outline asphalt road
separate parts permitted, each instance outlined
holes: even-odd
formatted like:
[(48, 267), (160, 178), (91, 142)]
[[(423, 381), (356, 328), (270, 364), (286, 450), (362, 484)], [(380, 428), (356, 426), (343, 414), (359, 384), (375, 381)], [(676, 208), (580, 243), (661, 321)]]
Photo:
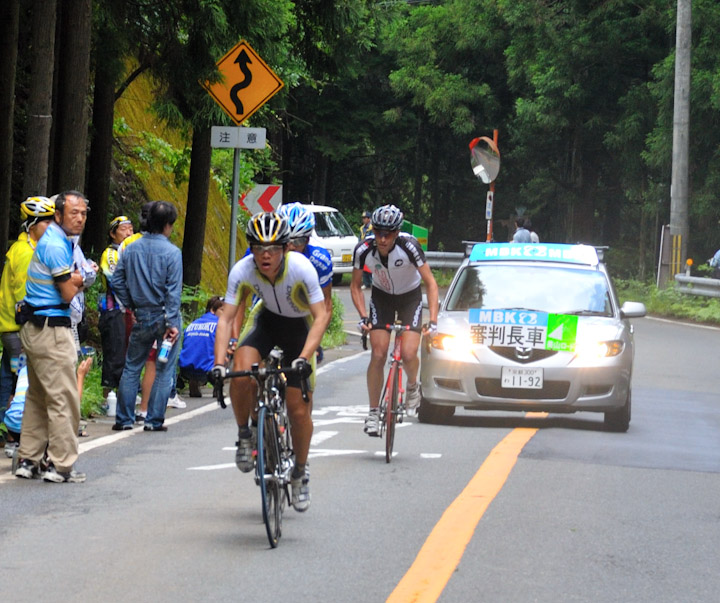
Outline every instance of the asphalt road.
[[(631, 428), (625, 435), (604, 432), (601, 414), (531, 416), (520, 414), (458, 412), (451, 425), (422, 425), (412, 418), (398, 428), (395, 458), (386, 465), (383, 441), (365, 436), (361, 428), (366, 405), (364, 375), (368, 355), (359, 353), (357, 339), (329, 357), (319, 374), (314, 413), (315, 430), (311, 454), (312, 507), (303, 515), (287, 510), (280, 548), (269, 550), (261, 517), (259, 492), (251, 477), (234, 469), (234, 428), (229, 410), (221, 410), (208, 398), (193, 401), (187, 411), (170, 415), (168, 433), (98, 433), (84, 442), (79, 467), (88, 473), (87, 483), (59, 485), (1, 477), (0, 577), (13, 601), (343, 601), (696, 601), (717, 601), (720, 530), (720, 379), (714, 359), (720, 346), (720, 331), (645, 319), (635, 321), (637, 345)], [(528, 439), (514, 460), (503, 446), (519, 437)], [(354, 312), (348, 312), (348, 326), (355, 326)]]

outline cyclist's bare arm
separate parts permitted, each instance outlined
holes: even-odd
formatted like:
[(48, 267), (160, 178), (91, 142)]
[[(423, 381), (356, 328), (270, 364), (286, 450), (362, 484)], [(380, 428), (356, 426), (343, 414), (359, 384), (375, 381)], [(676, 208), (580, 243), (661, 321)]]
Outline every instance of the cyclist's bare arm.
[(301, 357), (305, 358), (306, 360), (311, 358), (320, 344), (324, 333), (329, 325), (331, 314), (327, 309), (324, 300), (310, 305), (310, 311), (313, 317), (313, 321), (306, 338), (305, 344), (301, 353)]
[(326, 309), (332, 316), (332, 283), (330, 283), (322, 289)]
[(438, 286), (436, 281), (428, 264), (426, 263), (417, 269), (420, 275), (426, 288), (429, 316), (429, 321), (437, 322), (439, 303), (439, 297)]
[[(361, 288), (363, 271), (359, 269), (354, 268), (352, 274), (350, 289), (353, 303), (360, 317), (366, 317), (367, 313), (365, 301), (365, 297)], [(366, 330), (370, 329), (369, 324)]]
[(232, 324), (232, 328), (231, 337), (237, 341), (242, 330), (243, 325), (245, 317), (247, 305), (247, 297), (241, 299), (236, 311), (235, 318)]
[(223, 311), (218, 318), (218, 323), (216, 329), (216, 335), (214, 349), (215, 365), (225, 365), (227, 356), (227, 351), (229, 342), (233, 329), (234, 320), (239, 307), (224, 301)]

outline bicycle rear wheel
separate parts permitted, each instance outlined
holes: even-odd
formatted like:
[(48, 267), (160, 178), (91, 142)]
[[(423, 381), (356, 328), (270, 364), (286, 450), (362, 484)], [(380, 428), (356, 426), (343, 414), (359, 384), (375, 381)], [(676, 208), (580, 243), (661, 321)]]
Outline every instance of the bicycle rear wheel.
[(390, 463), (392, 456), (394, 443), (395, 427), (399, 401), (398, 402), (399, 392), (399, 372), (395, 363), (390, 370), (390, 374), (388, 379), (390, 386), (389, 398), (385, 415), (385, 425), (386, 463)]
[(258, 445), (257, 467), (261, 496), (263, 517), (269, 542), (272, 548), (277, 547), (281, 533), (283, 502), (281, 498), (282, 493), (279, 482), (280, 458), (278, 443), (277, 425), (271, 412), (265, 407), (261, 407), (258, 414)]

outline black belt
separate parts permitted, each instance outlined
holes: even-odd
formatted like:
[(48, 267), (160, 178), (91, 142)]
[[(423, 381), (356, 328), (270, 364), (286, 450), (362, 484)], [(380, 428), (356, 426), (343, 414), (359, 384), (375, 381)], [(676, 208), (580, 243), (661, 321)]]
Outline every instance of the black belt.
[(69, 317), (63, 316), (51, 316), (49, 317), (35, 314), (30, 317), (29, 321), (36, 326), (43, 329), (45, 326), (54, 327), (64, 327), (68, 328), (71, 327), (71, 321)]

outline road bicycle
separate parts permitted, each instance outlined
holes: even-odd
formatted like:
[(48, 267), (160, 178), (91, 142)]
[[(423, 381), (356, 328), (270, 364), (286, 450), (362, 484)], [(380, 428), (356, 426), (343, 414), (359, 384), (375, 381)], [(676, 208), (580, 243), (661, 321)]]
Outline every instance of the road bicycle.
[[(258, 385), (257, 418), (257, 450), (255, 468), (255, 482), (260, 486), (263, 518), (269, 542), (272, 548), (277, 548), (282, 531), (282, 518), (285, 506), (291, 504), (290, 480), (294, 464), (294, 455), (291, 444), (290, 427), (285, 400), (286, 386), (286, 377), (290, 375), (302, 375), (298, 368), (282, 367), (283, 351), (276, 347), (270, 353), (263, 366), (254, 363), (249, 371), (228, 371), (222, 379), (215, 383), (215, 397), (222, 408), (226, 408), (222, 380), (240, 377), (252, 377)], [(307, 378), (301, 378), (301, 390), (303, 399), (307, 404), (309, 400)]]
[[(402, 337), (404, 332), (410, 330), (410, 326), (395, 323), (384, 327), (395, 335), (392, 354), (389, 359), (389, 370), (386, 382), (379, 401), (380, 430), (378, 437), (385, 437), (385, 455), (386, 463), (390, 463), (394, 447), (395, 425), (403, 422), (405, 410), (403, 399), (405, 391), (402, 384), (403, 371), (402, 366)], [(363, 333), (362, 341), (364, 349), (367, 349), (367, 333)]]

